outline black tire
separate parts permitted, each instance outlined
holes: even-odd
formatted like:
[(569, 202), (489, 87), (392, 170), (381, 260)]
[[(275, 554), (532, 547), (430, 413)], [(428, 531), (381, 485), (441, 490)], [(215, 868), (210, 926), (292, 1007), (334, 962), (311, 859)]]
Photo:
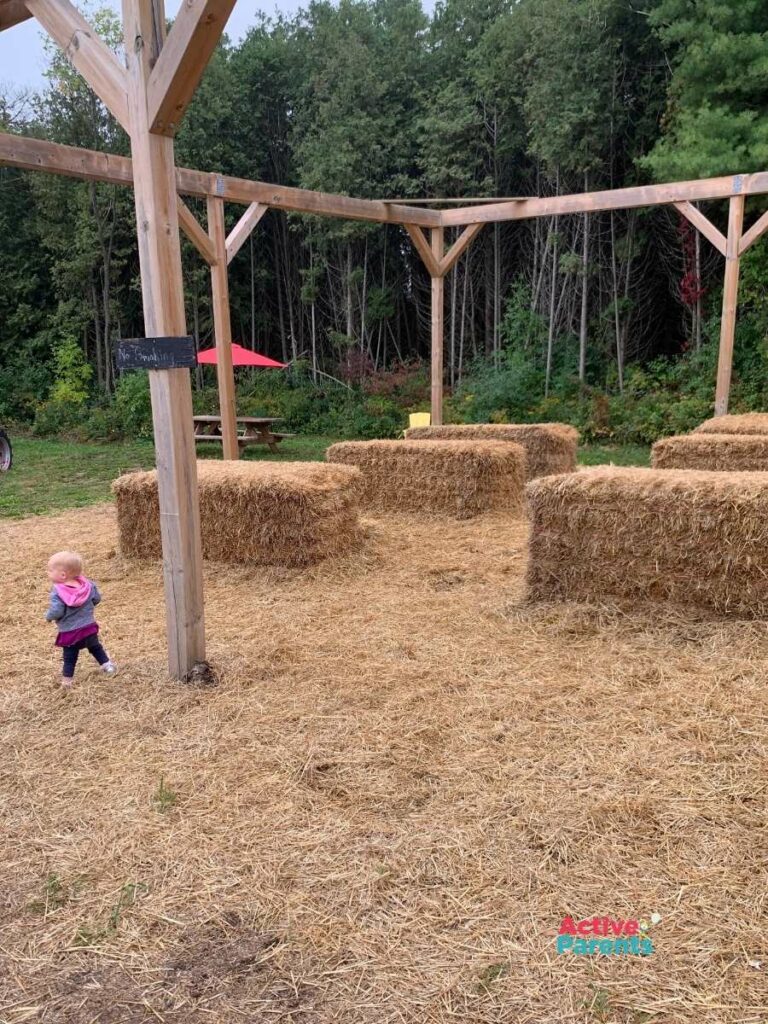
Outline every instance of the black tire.
[(9, 471), (12, 465), (12, 447), (9, 439), (5, 431), (0, 428), (0, 472)]

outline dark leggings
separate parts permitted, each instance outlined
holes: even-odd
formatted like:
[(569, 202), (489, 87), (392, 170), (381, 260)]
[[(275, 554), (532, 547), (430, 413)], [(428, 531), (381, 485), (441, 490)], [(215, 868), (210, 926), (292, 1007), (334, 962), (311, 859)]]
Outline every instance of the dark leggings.
[(110, 660), (98, 637), (98, 635), (94, 634), (73, 645), (63, 647), (63, 669), (62, 674), (64, 678), (73, 678), (79, 654), (82, 649), (87, 649), (101, 666), (105, 664)]

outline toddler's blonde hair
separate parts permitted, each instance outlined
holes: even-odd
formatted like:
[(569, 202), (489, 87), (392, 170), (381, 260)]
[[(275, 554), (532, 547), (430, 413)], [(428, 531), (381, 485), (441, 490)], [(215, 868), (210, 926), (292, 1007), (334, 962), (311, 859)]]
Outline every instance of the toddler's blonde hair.
[(75, 577), (81, 575), (83, 570), (83, 560), (80, 554), (76, 552), (64, 550), (58, 552), (51, 556), (48, 563), (48, 566), (57, 565), (66, 570), (70, 577)]

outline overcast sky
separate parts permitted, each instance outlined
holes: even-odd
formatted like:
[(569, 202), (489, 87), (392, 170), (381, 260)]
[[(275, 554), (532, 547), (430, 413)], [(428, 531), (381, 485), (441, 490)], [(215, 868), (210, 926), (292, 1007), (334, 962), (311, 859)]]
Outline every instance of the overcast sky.
[[(0, 86), (40, 88), (44, 83), (43, 73), (45, 62), (41, 31), (34, 18), (0, 33)], [(238, 0), (227, 24), (227, 32), (232, 40), (240, 39), (253, 23), (257, 11), (261, 10), (271, 16), (278, 11), (289, 14), (294, 13), (302, 4), (297, 0)], [(181, 0), (166, 0), (166, 13), (169, 18), (174, 17), (181, 4)], [(103, 0), (103, 4), (120, 10), (120, 0)]]

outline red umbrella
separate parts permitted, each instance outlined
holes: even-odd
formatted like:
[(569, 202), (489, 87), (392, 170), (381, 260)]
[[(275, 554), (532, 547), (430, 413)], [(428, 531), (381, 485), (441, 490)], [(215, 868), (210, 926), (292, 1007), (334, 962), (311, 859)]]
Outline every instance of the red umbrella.
[[(231, 343), (233, 366), (255, 366), (260, 367), (283, 368), (287, 365), (247, 349), (236, 343)], [(215, 347), (199, 351), (197, 358), (199, 364), (217, 364), (217, 352)]]

